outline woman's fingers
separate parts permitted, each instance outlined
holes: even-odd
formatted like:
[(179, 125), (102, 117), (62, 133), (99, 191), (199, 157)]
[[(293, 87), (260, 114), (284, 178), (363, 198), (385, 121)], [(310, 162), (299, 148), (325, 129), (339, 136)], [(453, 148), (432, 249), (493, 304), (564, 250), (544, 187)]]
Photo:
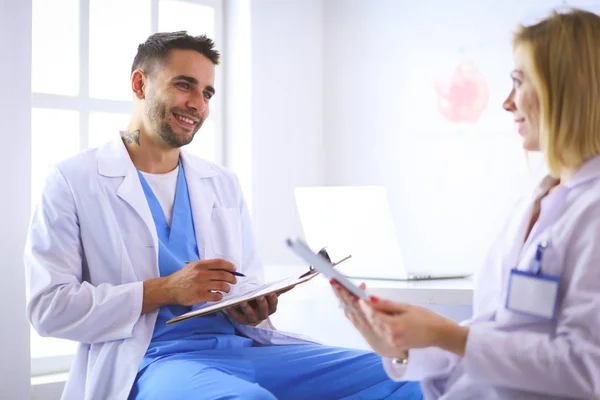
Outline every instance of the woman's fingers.
[(368, 303), (370, 307), (377, 311), (389, 313), (404, 313), (410, 310), (412, 306), (408, 304), (404, 303), (400, 303), (380, 298), (373, 296), (369, 296)]
[[(339, 301), (341, 306), (344, 310), (344, 314), (363, 335), (368, 334), (372, 329), (371, 322), (366, 317), (360, 306), (359, 298), (347, 290), (335, 280), (331, 278), (330, 282), (334, 290), (334, 292)], [(364, 283), (360, 285), (363, 290), (367, 286)]]
[(332, 277), (329, 281), (335, 294), (339, 301), (340, 300), (341, 302), (341, 296), (342, 290), (341, 285), (339, 285)]
[(379, 330), (388, 328), (402, 317), (400, 313), (396, 312), (392, 313), (375, 309), (370, 301), (361, 300), (358, 306), (365, 319), (369, 325)]
[(331, 285), (337, 293), (342, 294), (342, 293), (351, 294), (345, 287), (335, 280), (335, 279), (332, 278), (329, 280)]

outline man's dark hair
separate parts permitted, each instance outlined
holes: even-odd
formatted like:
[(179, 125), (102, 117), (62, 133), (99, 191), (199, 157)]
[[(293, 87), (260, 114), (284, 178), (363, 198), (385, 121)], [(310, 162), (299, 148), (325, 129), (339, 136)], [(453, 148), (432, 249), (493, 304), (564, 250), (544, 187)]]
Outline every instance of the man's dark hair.
[(144, 70), (147, 74), (153, 74), (156, 67), (162, 65), (166, 60), (171, 50), (175, 49), (194, 50), (208, 58), (214, 65), (219, 65), (220, 53), (214, 49), (214, 41), (205, 35), (195, 36), (191, 36), (185, 31), (179, 31), (177, 32), (164, 32), (152, 34), (146, 41), (138, 46), (138, 50), (134, 59), (131, 72), (140, 69)]

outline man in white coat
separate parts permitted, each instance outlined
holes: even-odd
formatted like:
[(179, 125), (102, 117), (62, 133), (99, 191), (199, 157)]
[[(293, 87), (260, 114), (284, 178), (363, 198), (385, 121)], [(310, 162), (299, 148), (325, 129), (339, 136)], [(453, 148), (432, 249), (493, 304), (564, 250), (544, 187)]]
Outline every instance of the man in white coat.
[(49, 175), (31, 224), (25, 255), (28, 283), (27, 316), (39, 334), (80, 342), (63, 395), (63, 399), (263, 399), (286, 398), (337, 399), (341, 398), (364, 399), (387, 398), (421, 399), (421, 393), (416, 383), (393, 382), (386, 377), (379, 357), (369, 352), (322, 346), (296, 336), (275, 331), (268, 318), (277, 308), (276, 294), (222, 313), (218, 313), (169, 326), (164, 322), (187, 311), (195, 304), (220, 300), (230, 292), (244, 290), (261, 283), (262, 267), (256, 253), (249, 215), (236, 177), (226, 169), (188, 154), (180, 148), (190, 142), (208, 116), (210, 99), (215, 95), (214, 71), (220, 57), (209, 38), (177, 32), (155, 34), (139, 47), (132, 66), (131, 84), (134, 106), (129, 128), (116, 140), (98, 149), (88, 149), (56, 166)]

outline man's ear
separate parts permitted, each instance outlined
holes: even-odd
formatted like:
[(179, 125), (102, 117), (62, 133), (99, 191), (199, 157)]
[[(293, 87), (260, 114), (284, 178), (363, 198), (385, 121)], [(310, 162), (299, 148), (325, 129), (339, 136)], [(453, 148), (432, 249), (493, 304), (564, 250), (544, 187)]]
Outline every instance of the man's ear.
[(145, 75), (143, 71), (138, 69), (132, 73), (131, 80), (131, 85), (132, 91), (135, 97), (141, 100), (145, 98), (144, 90), (145, 86)]

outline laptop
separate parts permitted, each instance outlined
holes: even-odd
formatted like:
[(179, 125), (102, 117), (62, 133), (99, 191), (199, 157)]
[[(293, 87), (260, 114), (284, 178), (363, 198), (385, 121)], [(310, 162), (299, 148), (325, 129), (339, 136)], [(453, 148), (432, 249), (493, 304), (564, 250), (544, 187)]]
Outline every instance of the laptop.
[(320, 249), (326, 247), (328, 255), (334, 263), (351, 254), (351, 258), (336, 266), (345, 276), (360, 279), (407, 280), (458, 279), (471, 275), (463, 272), (440, 274), (424, 269), (417, 271), (407, 271), (403, 261), (403, 257), (385, 187), (379, 186), (334, 186), (330, 187), (300, 187), (295, 189), (294, 194), (305, 239), (308, 245), (313, 249)]

